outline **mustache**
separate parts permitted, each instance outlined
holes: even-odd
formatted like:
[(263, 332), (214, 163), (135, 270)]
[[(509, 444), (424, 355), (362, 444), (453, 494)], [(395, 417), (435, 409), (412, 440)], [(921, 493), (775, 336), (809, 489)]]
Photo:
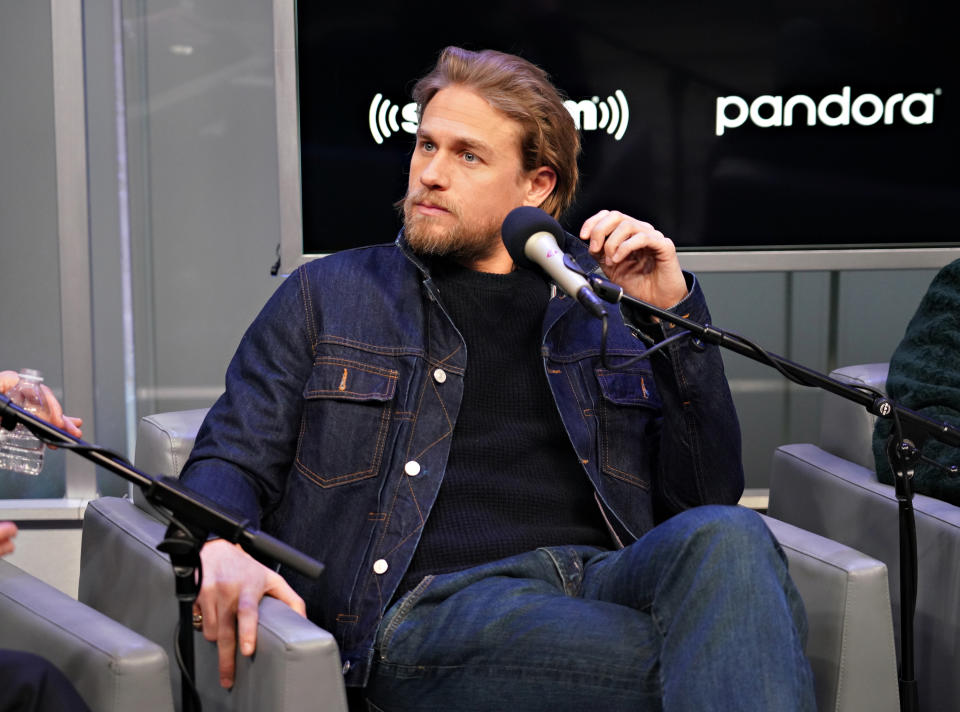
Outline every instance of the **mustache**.
[(397, 207), (401, 207), (406, 211), (412, 208), (414, 204), (426, 202), (433, 206), (446, 210), (455, 216), (459, 214), (457, 209), (451, 204), (444, 199), (439, 198), (436, 193), (428, 189), (424, 188), (418, 190), (412, 194), (408, 192), (402, 200), (397, 202)]

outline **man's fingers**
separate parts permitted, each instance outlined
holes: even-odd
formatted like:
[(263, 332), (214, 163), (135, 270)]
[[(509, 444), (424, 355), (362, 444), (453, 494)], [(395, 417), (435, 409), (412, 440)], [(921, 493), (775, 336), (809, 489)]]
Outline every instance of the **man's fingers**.
[(203, 566), (203, 584), (194, 611), (202, 611), (202, 628), (206, 639), (217, 643), (220, 680), (223, 687), (232, 687), (235, 679), (237, 649), (247, 657), (255, 651), (259, 613), (259, 602), (265, 594), (279, 598), (301, 615), (305, 615), (305, 606), (302, 600), (278, 574), (255, 560), (238, 546), (216, 538), (206, 543), (201, 551)]
[(200, 606), (195, 604), (194, 611), (201, 614), (202, 620), (202, 625), (201, 629), (205, 639), (210, 642), (216, 642), (218, 634), (218, 616), (215, 604)]
[(300, 615), (306, 618), (306, 609), (304, 600), (299, 596), (279, 574), (274, 573), (269, 580), (265, 593), (283, 602)]
[(258, 618), (258, 608), (259, 602), (257, 598), (242, 592), (238, 600), (237, 623), (237, 634), (240, 646), (240, 651), (245, 657), (253, 654), (255, 649)]
[(628, 236), (615, 244), (607, 254), (607, 259), (614, 264), (618, 264), (629, 257), (645, 250), (651, 255), (658, 255), (673, 245), (666, 242), (664, 237), (648, 233), (637, 233)]
[(601, 210), (586, 220), (581, 228), (580, 235), (580, 239), (588, 239), (596, 226), (600, 222), (610, 214), (610, 210)]
[(216, 632), (216, 639), (218, 650), (218, 663), (220, 682), (221, 686), (228, 689), (232, 687), (234, 681), (235, 671), (236, 641), (236, 633), (235, 620), (231, 617), (220, 615)]

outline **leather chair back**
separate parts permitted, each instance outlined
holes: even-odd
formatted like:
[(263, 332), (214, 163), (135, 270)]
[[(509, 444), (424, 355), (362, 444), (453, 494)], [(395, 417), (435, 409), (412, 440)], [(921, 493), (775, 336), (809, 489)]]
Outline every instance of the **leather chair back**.
[[(774, 454), (770, 482), (769, 515), (851, 547), (883, 562), (888, 566), (895, 637), (898, 653), (900, 648), (900, 601), (899, 510), (894, 487), (877, 481), (872, 450), (872, 435), (875, 418), (860, 406), (832, 394), (823, 394), (820, 444), (799, 443), (781, 446)], [(921, 710), (956, 709), (960, 698), (960, 679), (954, 671), (957, 649), (960, 644), (960, 578), (957, 574), (960, 557), (960, 507), (918, 493), (913, 499), (918, 547), (918, 584), (914, 635), (915, 667)], [(831, 376), (884, 390), (888, 364), (874, 363), (837, 369)]]

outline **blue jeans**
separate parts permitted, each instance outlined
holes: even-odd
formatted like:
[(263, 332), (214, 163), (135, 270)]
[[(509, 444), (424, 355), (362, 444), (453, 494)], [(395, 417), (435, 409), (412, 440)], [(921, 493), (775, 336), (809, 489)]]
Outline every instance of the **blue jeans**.
[(764, 711), (815, 710), (812, 674), (803, 652), (807, 621), (780, 548), (756, 513), (739, 507), (703, 506), (676, 515), (624, 549), (610, 553), (587, 547), (549, 547), (456, 573), (427, 577), (389, 609), (378, 631), (375, 665), (366, 691), (368, 709), (389, 712), (407, 710), (609, 712), (619, 710)]

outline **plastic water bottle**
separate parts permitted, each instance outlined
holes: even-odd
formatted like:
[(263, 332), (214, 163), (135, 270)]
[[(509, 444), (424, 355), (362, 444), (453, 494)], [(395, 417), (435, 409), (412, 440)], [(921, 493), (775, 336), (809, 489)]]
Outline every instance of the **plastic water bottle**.
[[(31, 475), (38, 475), (42, 468), (44, 460), (44, 445), (23, 424), (19, 423), (12, 432), (0, 427), (0, 469), (8, 470)], [(31, 369), (23, 369), (19, 374), (19, 382), (5, 394), (13, 404), (44, 419), (49, 419), (49, 411), (42, 387), (43, 377), (38, 371)]]

